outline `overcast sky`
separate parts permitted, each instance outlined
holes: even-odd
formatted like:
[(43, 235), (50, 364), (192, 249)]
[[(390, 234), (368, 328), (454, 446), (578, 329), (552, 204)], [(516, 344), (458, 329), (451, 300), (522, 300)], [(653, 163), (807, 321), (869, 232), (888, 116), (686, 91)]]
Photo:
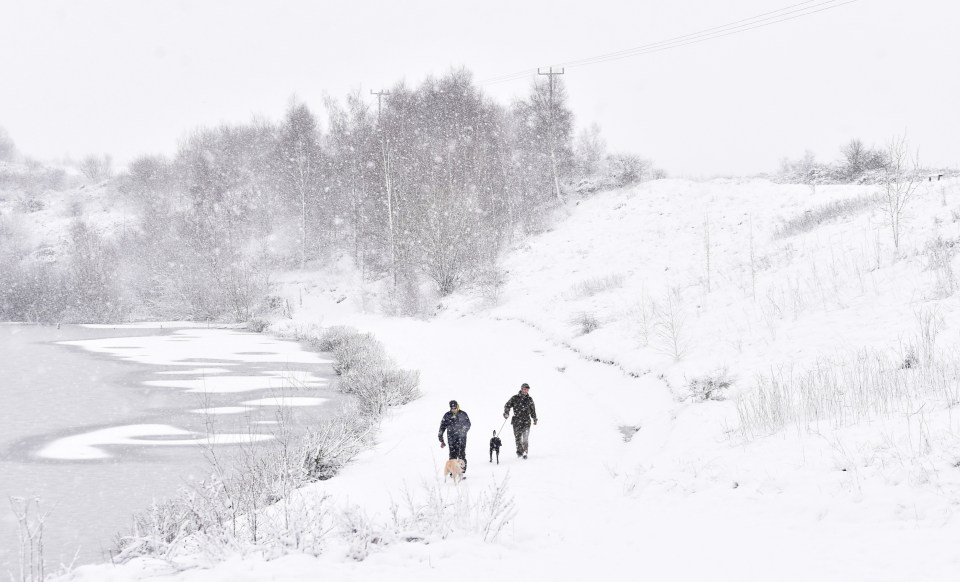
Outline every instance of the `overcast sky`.
[[(352, 89), (375, 90), (404, 79), (411, 84), (461, 65), (473, 70), (476, 80), (614, 52), (697, 32), (796, 4), (800, 0), (484, 1), (309, 2), (305, 1), (100, 1), (0, 0), (0, 122), (24, 153), (41, 159), (109, 152), (120, 163), (142, 153), (174, 153), (178, 140), (196, 126), (249, 121), (255, 114), (278, 120), (294, 94), (324, 118), (323, 95), (340, 98)], [(586, 66), (566, 67), (564, 77), (578, 126), (599, 123), (612, 150), (628, 150), (650, 158), (676, 177), (775, 171), (780, 157), (800, 157), (807, 148), (824, 160), (838, 158), (840, 145), (854, 136), (876, 146), (905, 131), (927, 164), (960, 166), (959, 5), (947, 0), (861, 0), (792, 20), (668, 50)], [(483, 86), (502, 103), (527, 93), (532, 76)], [(810, 10), (842, 3), (817, 0), (797, 7)]]

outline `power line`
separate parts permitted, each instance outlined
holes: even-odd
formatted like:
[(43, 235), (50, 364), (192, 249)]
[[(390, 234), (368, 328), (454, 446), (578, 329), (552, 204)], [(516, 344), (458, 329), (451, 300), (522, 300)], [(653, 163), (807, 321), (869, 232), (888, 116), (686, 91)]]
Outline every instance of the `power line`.
[(817, 0), (807, 0), (802, 2), (721, 25), (716, 26), (692, 33), (623, 50), (564, 63), (565, 66), (576, 66), (584, 64), (590, 64), (594, 61), (601, 59), (611, 59), (621, 56), (631, 56), (636, 52), (695, 39), (701, 37), (726, 32), (767, 20), (776, 19), (791, 14), (804, 11), (825, 4), (831, 4), (837, 0), (825, 0), (814, 6), (805, 6)]
[(676, 42), (661, 46), (652, 46), (648, 48), (640, 48), (634, 49), (628, 54), (617, 56), (602, 56), (584, 60), (567, 66), (572, 67), (612, 61), (639, 55), (652, 53), (715, 39), (784, 22), (819, 12), (836, 8), (846, 4), (854, 3), (858, 0), (847, 0), (838, 4), (833, 0), (826, 1), (808, 8), (830, 5), (816, 10), (808, 10), (796, 15), (790, 16), (794, 11), (782, 14), (772, 21), (764, 23), (768, 18), (741, 25), (725, 31), (718, 31), (701, 38), (692, 38), (683, 42)]
[[(559, 63), (553, 66), (573, 67), (584, 66), (628, 58), (712, 40), (787, 21), (840, 7), (858, 0), (849, 0), (839, 2), (835, 0), (825, 0), (814, 4), (815, 0), (808, 0), (746, 18), (671, 38), (609, 53)], [(480, 81), (479, 85), (489, 85), (521, 79), (536, 73), (539, 69), (527, 69), (493, 77)]]

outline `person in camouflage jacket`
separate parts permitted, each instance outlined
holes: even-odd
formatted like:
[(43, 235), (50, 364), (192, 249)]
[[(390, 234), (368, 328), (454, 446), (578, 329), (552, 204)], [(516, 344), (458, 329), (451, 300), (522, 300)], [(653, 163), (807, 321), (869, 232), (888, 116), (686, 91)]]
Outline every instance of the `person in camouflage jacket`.
[(504, 419), (508, 418), (511, 409), (513, 409), (513, 417), (511, 421), (513, 428), (518, 457), (527, 458), (529, 447), (529, 436), (531, 424), (537, 424), (537, 417), (534, 400), (529, 395), (530, 386), (523, 382), (519, 393), (511, 397), (504, 406)]

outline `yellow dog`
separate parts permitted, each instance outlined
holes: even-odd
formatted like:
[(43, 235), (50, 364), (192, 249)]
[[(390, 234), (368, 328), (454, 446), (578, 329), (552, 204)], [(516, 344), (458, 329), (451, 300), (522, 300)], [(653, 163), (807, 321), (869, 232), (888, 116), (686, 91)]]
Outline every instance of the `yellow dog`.
[(444, 481), (451, 477), (456, 485), (463, 479), (464, 465), (464, 461), (461, 459), (450, 459), (445, 463), (444, 472)]

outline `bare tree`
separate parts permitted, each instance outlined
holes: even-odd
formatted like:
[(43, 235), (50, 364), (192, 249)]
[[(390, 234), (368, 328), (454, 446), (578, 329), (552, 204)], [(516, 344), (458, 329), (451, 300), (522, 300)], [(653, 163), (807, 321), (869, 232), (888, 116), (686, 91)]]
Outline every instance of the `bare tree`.
[[(174, 169), (172, 164), (162, 156), (153, 156), (147, 155), (138, 157), (130, 163), (126, 173), (120, 176), (118, 190), (123, 194), (136, 201), (140, 206), (143, 212), (151, 216), (161, 216), (166, 215), (174, 185)], [(156, 225), (156, 221), (144, 221), (147, 226)]]
[(686, 314), (682, 304), (682, 296), (679, 288), (670, 288), (667, 293), (657, 313), (658, 320), (654, 331), (659, 341), (659, 351), (672, 357), (675, 362), (681, 360), (687, 352), (690, 346), (686, 330)]
[(588, 176), (596, 173), (602, 160), (606, 154), (606, 140), (602, 137), (600, 128), (598, 124), (594, 123), (589, 127), (582, 130), (578, 135), (574, 148), (577, 163), (583, 175)]
[(901, 230), (905, 209), (914, 196), (921, 182), (919, 173), (920, 167), (919, 154), (915, 153), (911, 156), (906, 136), (891, 139), (887, 152), (887, 161), (881, 186), (880, 206), (890, 227), (895, 249), (899, 250), (901, 239)]
[(40, 509), (40, 498), (9, 497), (9, 501), (17, 523), (19, 543), (18, 553), (21, 582), (42, 582), (46, 576), (45, 570), (43, 534), (45, 521), (50, 514), (49, 510), (45, 512)]
[(80, 164), (79, 169), (87, 179), (94, 183), (104, 180), (112, 176), (112, 159), (110, 155), (105, 154), (102, 156), (88, 155)]
[(846, 173), (848, 178), (853, 179), (864, 171), (864, 161), (866, 149), (861, 140), (854, 138), (840, 149), (846, 161)]
[(0, 127), (0, 161), (12, 161), (16, 155), (16, 148), (15, 143), (3, 127)]
[(357, 267), (362, 271), (367, 271), (367, 251), (372, 248), (379, 250), (383, 245), (370, 244), (381, 238), (385, 238), (387, 247), (392, 239), (391, 232), (384, 237), (376, 219), (387, 196), (377, 197), (377, 192), (385, 185), (379, 178), (380, 164), (385, 163), (377, 135), (376, 119), (358, 91), (347, 95), (345, 108), (332, 99), (327, 99), (326, 106), (329, 113), (328, 154), (331, 161), (331, 184), (342, 192), (343, 211), (353, 229), (353, 253)]
[(530, 169), (541, 174), (536, 189), (547, 188), (547, 195), (553, 195), (559, 203), (563, 203), (560, 187), (560, 183), (567, 178), (573, 167), (572, 135), (573, 117), (567, 103), (566, 89), (562, 81), (553, 79), (556, 73), (551, 73), (548, 80), (538, 80), (534, 82), (530, 98), (515, 104), (514, 112), (521, 120), (523, 149), (530, 158)]
[(322, 192), (323, 160), (319, 142), (319, 134), (316, 119), (305, 104), (293, 101), (288, 109), (285, 121), (280, 130), (280, 136), (277, 153), (277, 167), (283, 193), (289, 200), (297, 205), (299, 210), (300, 266), (304, 268), (307, 258), (307, 250), (311, 237), (309, 218), (312, 212), (323, 210), (318, 202)]

